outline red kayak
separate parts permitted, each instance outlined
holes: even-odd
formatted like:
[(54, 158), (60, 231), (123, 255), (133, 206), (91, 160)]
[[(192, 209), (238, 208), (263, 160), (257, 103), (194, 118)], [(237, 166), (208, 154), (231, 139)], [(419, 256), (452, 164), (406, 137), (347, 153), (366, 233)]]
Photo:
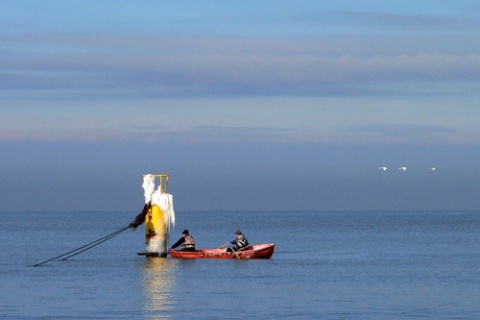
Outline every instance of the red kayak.
[(205, 249), (203, 250), (189, 251), (171, 250), (169, 251), (171, 258), (188, 259), (268, 259), (272, 256), (274, 251), (275, 243), (269, 243), (265, 244), (258, 244), (249, 246), (245, 249), (234, 253), (225, 251), (227, 249)]

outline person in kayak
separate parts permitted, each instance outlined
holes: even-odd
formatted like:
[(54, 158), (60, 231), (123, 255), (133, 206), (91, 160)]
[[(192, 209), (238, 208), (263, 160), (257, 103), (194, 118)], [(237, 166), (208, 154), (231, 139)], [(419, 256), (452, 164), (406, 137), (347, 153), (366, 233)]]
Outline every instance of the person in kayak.
[(227, 249), (227, 252), (230, 252), (242, 250), (249, 246), (248, 240), (247, 239), (243, 233), (239, 230), (238, 229), (235, 233), (235, 240), (233, 240), (229, 243), (233, 245), (232, 247)]
[(195, 242), (194, 238), (190, 235), (188, 230), (184, 230), (182, 233), (182, 237), (169, 249), (174, 249), (179, 246), (181, 246), (181, 251), (195, 251)]

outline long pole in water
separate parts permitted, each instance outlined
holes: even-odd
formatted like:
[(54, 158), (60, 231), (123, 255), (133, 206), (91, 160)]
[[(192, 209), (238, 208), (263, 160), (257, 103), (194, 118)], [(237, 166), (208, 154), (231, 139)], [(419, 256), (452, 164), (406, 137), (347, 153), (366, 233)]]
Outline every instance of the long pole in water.
[(79, 254), (96, 246), (116, 236), (121, 233), (130, 228), (130, 226), (127, 226), (101, 238), (75, 249), (63, 254), (33, 265), (35, 267), (42, 265), (46, 263), (60, 258), (65, 257), (65, 258), (61, 260), (65, 260), (75, 255)]

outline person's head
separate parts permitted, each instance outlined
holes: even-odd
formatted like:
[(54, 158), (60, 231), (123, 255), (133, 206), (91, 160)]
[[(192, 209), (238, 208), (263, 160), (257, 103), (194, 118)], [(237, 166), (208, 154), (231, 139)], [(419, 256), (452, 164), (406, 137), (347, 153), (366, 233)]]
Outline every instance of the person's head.
[(241, 231), (239, 230), (238, 229), (235, 233), (235, 235), (237, 238), (243, 235)]
[(189, 232), (186, 228), (182, 233), (182, 235), (189, 235)]

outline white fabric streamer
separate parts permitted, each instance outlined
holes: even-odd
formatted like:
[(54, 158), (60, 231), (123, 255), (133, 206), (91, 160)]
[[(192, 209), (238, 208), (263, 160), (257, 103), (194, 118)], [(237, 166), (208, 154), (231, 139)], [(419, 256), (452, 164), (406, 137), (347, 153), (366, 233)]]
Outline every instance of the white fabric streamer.
[(143, 182), (142, 187), (144, 190), (145, 203), (147, 204), (151, 202), (152, 200), (152, 194), (154, 193), (155, 187), (155, 183), (154, 179), (156, 179), (150, 174), (148, 174), (143, 177)]
[(173, 201), (173, 195), (166, 193), (162, 193), (160, 187), (152, 194), (152, 204), (157, 205), (161, 209), (164, 214), (165, 223), (166, 223), (167, 234), (169, 234), (171, 227), (175, 226), (175, 217)]

